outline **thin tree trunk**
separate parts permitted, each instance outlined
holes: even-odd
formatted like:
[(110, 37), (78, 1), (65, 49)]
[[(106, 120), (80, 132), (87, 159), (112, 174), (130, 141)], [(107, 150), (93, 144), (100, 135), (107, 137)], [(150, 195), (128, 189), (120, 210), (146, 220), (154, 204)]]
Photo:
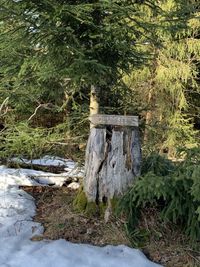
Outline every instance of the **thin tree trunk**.
[[(99, 88), (96, 86), (92, 85), (91, 87), (90, 96), (90, 116), (93, 115), (98, 114), (99, 112)], [(90, 128), (94, 127), (93, 126), (93, 124), (90, 124)]]
[[(145, 124), (144, 137), (143, 139), (145, 144), (148, 140), (149, 136), (149, 130), (148, 128), (151, 122), (153, 114), (152, 115), (152, 110), (150, 109), (146, 112), (145, 119)], [(148, 94), (148, 108), (151, 107), (151, 103), (153, 96), (152, 90), (151, 88)]]

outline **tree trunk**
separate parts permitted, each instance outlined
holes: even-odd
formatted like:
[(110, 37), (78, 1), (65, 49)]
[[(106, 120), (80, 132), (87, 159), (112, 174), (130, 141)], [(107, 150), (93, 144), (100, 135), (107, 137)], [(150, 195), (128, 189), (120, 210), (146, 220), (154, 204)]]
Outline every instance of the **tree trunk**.
[[(93, 86), (92, 84), (90, 94), (90, 116), (93, 115), (98, 114), (99, 112), (99, 90), (97, 86)], [(90, 128), (94, 127), (93, 126), (92, 122), (90, 125)]]
[(136, 127), (103, 126), (101, 127), (95, 127), (91, 129), (87, 145), (86, 152), (85, 174), (84, 183), (84, 191), (89, 202), (95, 202), (97, 203), (111, 200), (113, 197), (122, 195), (134, 182), (134, 177), (140, 175), (141, 153), (138, 128)]
[(148, 105), (150, 109), (150, 111), (149, 109), (146, 113), (145, 119), (145, 123), (144, 138), (143, 137), (144, 143), (147, 143), (149, 138), (149, 129), (152, 119), (153, 115), (152, 110), (151, 103), (153, 96), (153, 91), (151, 88), (148, 94)]

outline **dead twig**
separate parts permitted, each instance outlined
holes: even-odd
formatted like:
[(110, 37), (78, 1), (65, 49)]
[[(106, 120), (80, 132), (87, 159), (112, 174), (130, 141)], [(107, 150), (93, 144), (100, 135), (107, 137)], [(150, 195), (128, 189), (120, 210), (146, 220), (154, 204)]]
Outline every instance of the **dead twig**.
[(29, 122), (37, 113), (40, 108), (44, 108), (50, 110), (52, 109), (50, 108), (49, 107), (50, 103), (47, 103), (43, 104), (39, 104), (36, 108), (34, 112), (28, 119)]
[[(0, 116), (4, 116), (8, 111), (8, 106), (7, 106), (9, 98), (8, 96), (2, 103), (0, 107)], [(5, 108), (5, 110), (3, 113), (3, 109)]]

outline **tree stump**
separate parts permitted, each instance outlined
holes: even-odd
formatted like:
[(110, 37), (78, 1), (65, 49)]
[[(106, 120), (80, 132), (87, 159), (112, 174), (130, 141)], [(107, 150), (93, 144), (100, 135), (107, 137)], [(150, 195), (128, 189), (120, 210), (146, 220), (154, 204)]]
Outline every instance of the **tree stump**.
[(134, 116), (122, 116), (100, 115), (94, 115), (90, 117), (91, 122), (96, 126), (91, 129), (86, 149), (85, 171), (84, 184), (84, 191), (88, 201), (98, 203), (103, 202), (107, 202), (115, 197), (121, 196), (134, 182), (134, 177), (140, 175), (141, 157), (141, 150), (138, 126), (138, 118)]

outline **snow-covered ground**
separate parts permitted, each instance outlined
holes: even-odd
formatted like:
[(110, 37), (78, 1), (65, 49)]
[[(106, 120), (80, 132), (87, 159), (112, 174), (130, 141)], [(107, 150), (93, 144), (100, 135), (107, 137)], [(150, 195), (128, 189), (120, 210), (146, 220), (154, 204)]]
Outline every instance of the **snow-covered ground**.
[(55, 166), (60, 167), (58, 166), (63, 166), (67, 168), (74, 168), (76, 164), (75, 162), (70, 159), (65, 159), (55, 156), (51, 156), (47, 155), (43, 157), (38, 159), (29, 160), (21, 158), (12, 158), (11, 161), (18, 163), (22, 163), (35, 165), (48, 166)]
[(49, 157), (40, 160), (39, 165), (50, 165), (55, 164), (65, 163), (66, 172), (61, 175), (58, 175), (25, 169), (11, 169), (4, 166), (0, 166), (0, 267), (78, 267), (155, 267), (161, 266), (151, 262), (138, 250), (127, 247), (123, 245), (117, 246), (98, 247), (89, 245), (78, 244), (74, 244), (61, 239), (54, 241), (30, 241), (31, 236), (42, 234), (43, 228), (41, 224), (31, 221), (35, 213), (35, 205), (33, 197), (28, 194), (18, 187), (21, 185), (28, 185), (49, 184), (62, 185), (68, 176), (73, 174), (73, 172), (81, 176), (84, 173), (79, 169), (79, 174), (77, 173), (76, 164), (68, 160), (58, 161), (61, 159), (56, 157), (55, 161)]

